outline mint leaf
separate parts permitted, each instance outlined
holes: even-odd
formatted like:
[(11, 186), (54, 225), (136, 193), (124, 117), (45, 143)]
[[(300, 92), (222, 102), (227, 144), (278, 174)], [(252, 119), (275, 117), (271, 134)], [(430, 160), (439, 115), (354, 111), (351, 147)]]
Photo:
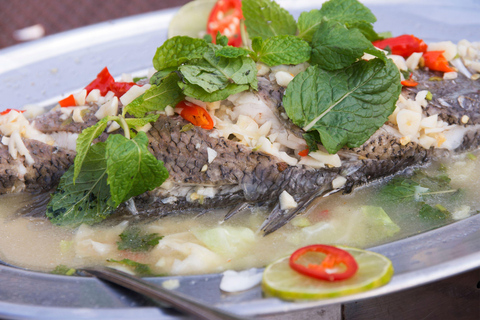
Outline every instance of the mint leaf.
[(214, 52), (217, 57), (232, 58), (237, 58), (243, 56), (248, 56), (251, 52), (247, 49), (230, 46), (226, 46)]
[(377, 20), (375, 16), (369, 9), (357, 0), (339, 0), (331, 1), (333, 0), (325, 2), (322, 6), (321, 11), (323, 16), (330, 20), (344, 21), (347, 22), (360, 21), (364, 21), (369, 23), (373, 23)]
[(362, 21), (357, 21), (355, 22), (347, 22), (346, 25), (348, 29), (356, 28), (357, 29), (361, 32), (368, 41), (372, 42), (378, 40), (382, 39), (384, 38), (375, 32), (372, 24)]
[(322, 21), (323, 15), (321, 11), (317, 9), (314, 9), (308, 12), (302, 12), (299, 17), (298, 22), (298, 28), (299, 32), (298, 37), (307, 41), (311, 42), (315, 32), (318, 28)]
[(297, 30), (297, 26), (294, 18), (289, 12), (279, 6), (276, 2), (269, 0), (242, 0), (242, 9), (248, 34), (251, 38), (256, 37), (261, 37), (263, 40), (273, 36), (282, 35), (295, 35)]
[(77, 153), (74, 160), (74, 167), (73, 182), (75, 182), (80, 173), (83, 163), (92, 144), (94, 140), (102, 134), (108, 125), (109, 117), (104, 118), (92, 126), (84, 129), (79, 135), (76, 142), (76, 151)]
[(229, 83), (229, 81), (225, 75), (221, 73), (218, 69), (213, 67), (209, 63), (204, 63), (201, 65), (184, 65), (179, 68), (179, 70), (182, 74), (185, 80), (191, 83), (199, 86), (209, 93), (219, 90), (224, 89)]
[(110, 135), (106, 141), (107, 169), (108, 177), (107, 181), (110, 187), (111, 198), (117, 206), (132, 197), (154, 189), (162, 184), (168, 177), (168, 172), (163, 165), (163, 163), (155, 158), (148, 149), (148, 138), (144, 132), (139, 132), (135, 138), (130, 140), (120, 135)]
[(233, 83), (229, 84), (226, 88), (210, 93), (206, 91), (201, 87), (197, 85), (186, 83), (179, 82), (178, 85), (183, 91), (183, 94), (189, 97), (195, 98), (195, 99), (207, 102), (212, 102), (224, 100), (228, 98), (231, 95), (248, 90), (251, 87), (248, 85), (238, 85)]
[(145, 252), (150, 250), (158, 244), (160, 239), (164, 238), (156, 233), (146, 234), (142, 233), (140, 228), (136, 227), (131, 227), (124, 230), (119, 236), (122, 240), (117, 242), (118, 250), (128, 250), (134, 252)]
[(346, 145), (351, 148), (360, 146), (379, 128), (387, 121), (387, 117), (392, 113), (401, 90), (400, 78), (398, 70), (391, 60), (386, 63), (378, 59), (368, 61), (361, 60), (342, 70), (332, 71), (323, 70), (316, 66), (312, 66), (295, 77), (287, 88), (283, 100), (284, 106), (288, 116), (295, 124), (307, 131), (315, 130), (319, 133), (321, 141), (329, 153), (335, 153)]
[(450, 214), (450, 212), (444, 207), (438, 204), (432, 207), (431, 205), (424, 203), (423, 203), (421, 208), (420, 209), (419, 213), (420, 217), (426, 220), (445, 220)]
[(204, 58), (212, 67), (216, 69), (230, 82), (241, 85), (242, 84), (250, 84), (252, 88), (257, 89), (257, 85), (258, 81), (256, 76), (257, 72), (256, 64), (253, 60), (249, 58), (244, 56), (236, 58), (230, 59), (231, 58), (217, 57), (213, 49), (204, 54)]
[(310, 152), (314, 152), (318, 150), (319, 150), (318, 145), (318, 141), (320, 141), (320, 137), (317, 131), (311, 131), (313, 132), (308, 132), (303, 134), (303, 138), (304, 138), (307, 144), (309, 151)]
[(330, 21), (335, 21), (352, 24), (357, 22), (374, 23), (376, 19), (372, 12), (365, 6), (356, 0), (337, 0), (325, 2), (320, 10), (315, 9), (308, 12), (303, 12), (300, 16), (298, 20), (299, 37), (307, 41), (311, 42), (315, 32), (324, 18)]
[(149, 123), (153, 122), (157, 122), (156, 121), (160, 115), (154, 114), (150, 114), (143, 118), (126, 118), (125, 121), (128, 125), (130, 129), (131, 128), (135, 129), (138, 127), (142, 127)]
[(283, 35), (279, 36), (275, 36), (262, 41), (261, 38), (256, 38), (252, 39), (252, 47), (256, 54), (258, 60), (270, 66), (285, 64), (299, 64), (309, 60), (310, 59), (311, 49), (308, 43), (297, 37), (289, 35)]
[(228, 45), (228, 38), (220, 33), (221, 32), (217, 32), (216, 39), (216, 44), (223, 47)]
[(366, 39), (358, 29), (347, 29), (342, 23), (323, 20), (313, 37), (312, 44), (312, 50), (311, 63), (317, 65), (326, 70), (337, 70), (349, 66), (361, 57), (369, 49), (376, 51), (371, 42)]
[(201, 58), (208, 48), (208, 44), (205, 40), (193, 38), (185, 36), (176, 36), (165, 41), (162, 46), (158, 48), (153, 59), (153, 65), (156, 70), (162, 70), (171, 67), (177, 67), (187, 61), (192, 59)]
[(416, 182), (410, 179), (403, 178), (401, 177), (397, 177), (392, 179), (389, 183), (382, 188), (380, 192), (380, 196), (386, 201), (393, 202), (398, 201), (402, 201), (408, 199), (413, 198), (417, 195), (419, 195), (419, 189), (420, 185)]
[(143, 276), (156, 276), (152, 272), (150, 268), (147, 264), (140, 263), (132, 260), (130, 259), (117, 260), (113, 259), (107, 259), (107, 262), (116, 263), (132, 267), (134, 267), (134, 271), (136, 275)]
[(179, 77), (176, 73), (172, 73), (164, 79), (159, 85), (153, 85), (142, 95), (138, 97), (126, 106), (123, 108), (123, 114), (129, 113), (139, 118), (143, 117), (147, 112), (154, 111), (160, 111), (165, 109), (165, 107), (169, 105), (173, 107), (185, 98), (177, 84)]
[(177, 67), (171, 67), (155, 72), (157, 73), (153, 74), (149, 81), (150, 84), (155, 85), (160, 85), (160, 84), (165, 78), (178, 69)]
[(83, 223), (90, 224), (96, 223), (102, 221), (115, 210), (108, 204), (110, 197), (110, 191), (107, 183), (105, 150), (106, 148), (106, 143), (97, 143), (90, 148), (83, 162), (82, 169), (75, 184), (73, 184), (73, 178), (74, 164), (62, 177), (58, 187), (47, 206), (46, 216), (50, 219), (53, 224), (75, 227)]

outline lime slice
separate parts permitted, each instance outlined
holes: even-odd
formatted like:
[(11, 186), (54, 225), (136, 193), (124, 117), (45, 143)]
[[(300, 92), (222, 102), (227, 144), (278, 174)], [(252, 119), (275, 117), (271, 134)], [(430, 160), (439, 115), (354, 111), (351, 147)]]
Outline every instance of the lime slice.
[(197, 1), (192, 1), (183, 6), (172, 19), (169, 25), (168, 34), (168, 38), (180, 35), (193, 37), (196, 38), (200, 37), (201, 32), (206, 31), (207, 21), (213, 7), (217, 0), (195, 0)]
[(289, 265), (289, 256), (278, 260), (267, 266), (264, 272), (262, 280), (262, 288), (267, 295), (281, 298), (287, 300), (295, 300), (333, 298), (365, 291), (379, 287), (389, 282), (394, 272), (392, 264), (390, 260), (384, 256), (374, 252), (353, 248), (338, 246), (340, 248), (349, 252), (356, 260), (359, 268), (356, 274), (351, 278), (340, 281), (331, 282), (320, 280), (305, 276), (291, 269)]

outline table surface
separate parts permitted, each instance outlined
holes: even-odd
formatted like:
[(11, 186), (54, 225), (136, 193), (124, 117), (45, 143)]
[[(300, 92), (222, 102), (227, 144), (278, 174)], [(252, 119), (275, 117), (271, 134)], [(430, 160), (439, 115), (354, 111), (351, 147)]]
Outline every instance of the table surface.
[(188, 0), (111, 0), (107, 1), (87, 0), (44, 0), (40, 1), (36, 0), (0, 0), (0, 49), (17, 44), (22, 42), (16, 40), (14, 36), (15, 31), (35, 25), (40, 24), (44, 28), (46, 36), (73, 29), (93, 24), (110, 20), (163, 9), (180, 6), (190, 1)]

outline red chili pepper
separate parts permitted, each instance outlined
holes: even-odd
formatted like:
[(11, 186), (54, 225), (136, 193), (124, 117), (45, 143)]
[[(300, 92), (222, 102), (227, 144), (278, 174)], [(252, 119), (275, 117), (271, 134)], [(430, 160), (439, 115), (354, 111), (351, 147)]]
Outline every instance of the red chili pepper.
[(176, 108), (182, 108), (180, 115), (186, 120), (190, 122), (195, 125), (208, 130), (212, 129), (214, 124), (212, 119), (207, 111), (203, 108), (199, 106), (183, 101), (177, 104)]
[[(325, 245), (310, 245), (296, 250), (290, 257), (289, 264), (292, 269), (304, 275), (323, 280), (332, 281), (344, 280), (353, 277), (358, 269), (358, 264), (350, 253), (337, 247)], [(310, 252), (317, 252), (326, 254), (326, 257), (318, 264), (309, 264), (306, 266), (297, 262), (300, 258)], [(341, 271), (337, 271), (334, 269), (341, 269)]]
[(60, 100), (59, 103), (61, 107), (67, 107), (76, 106), (76, 102), (74, 97), (72, 93), (71, 95), (70, 95), (64, 99)]
[(242, 42), (240, 27), (241, 28), (240, 22), (243, 17), (242, 8), (241, 10), (242, 5), (240, 0), (219, 0), (213, 8), (208, 19), (207, 26), (207, 33), (212, 36), (214, 43), (218, 32), (226, 36), (229, 40), (228, 45), (240, 47)]
[(309, 148), (305, 149), (299, 152), (298, 155), (303, 157), (308, 155), (309, 153)]
[(424, 64), (426, 68), (427, 66), (430, 70), (447, 72), (451, 72), (456, 71), (450, 67), (449, 68), (448, 62), (444, 56), (443, 55), (443, 51), (428, 51), (423, 54)]
[(102, 96), (106, 95), (110, 89), (110, 84), (115, 82), (114, 78), (111, 75), (108, 70), (106, 66), (97, 76), (98, 77), (94, 80), (88, 85), (84, 88), (87, 90), (87, 94), (91, 92), (94, 89), (99, 89)]
[(412, 53), (417, 52), (427, 52), (427, 45), (423, 40), (416, 37), (412, 35), (402, 35), (397, 37), (374, 41), (373, 44), (376, 48), (385, 49), (389, 47), (392, 54), (401, 56), (405, 57), (409, 57)]
[(5, 115), (12, 111), (16, 111), (20, 113), (24, 113), (26, 111), (24, 110), (10, 109), (10, 108), (5, 110), (1, 112), (0, 111), (0, 115)]
[(113, 91), (117, 97), (120, 97), (126, 93), (132, 86), (136, 85), (136, 83), (132, 82), (115, 82), (111, 84), (110, 85), (110, 91)]
[(414, 87), (418, 85), (418, 83), (414, 80), (412, 79), (412, 75), (411, 73), (409, 78), (410, 79), (408, 79), (401, 81), (401, 83), (403, 86)]
[(87, 90), (87, 94), (91, 92), (94, 89), (99, 89), (102, 96), (104, 96), (110, 91), (114, 92), (117, 97), (121, 97), (124, 94), (136, 83), (132, 82), (116, 82), (109, 72), (106, 66), (97, 76), (97, 78), (84, 88)]

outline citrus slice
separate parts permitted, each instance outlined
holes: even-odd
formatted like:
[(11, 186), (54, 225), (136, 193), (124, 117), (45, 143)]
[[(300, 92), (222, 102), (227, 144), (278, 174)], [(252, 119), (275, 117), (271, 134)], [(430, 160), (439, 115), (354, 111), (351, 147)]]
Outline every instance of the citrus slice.
[(352, 294), (369, 290), (379, 287), (389, 282), (394, 272), (392, 264), (390, 260), (384, 256), (374, 252), (353, 248), (338, 246), (340, 248), (349, 252), (355, 259), (358, 265), (358, 270), (354, 276), (345, 280), (331, 282), (323, 280), (319, 280), (300, 274), (289, 267), (289, 256), (280, 259), (267, 266), (264, 272), (262, 280), (262, 288), (267, 295), (281, 298), (287, 300), (294, 300), (315, 299), (332, 298)]

